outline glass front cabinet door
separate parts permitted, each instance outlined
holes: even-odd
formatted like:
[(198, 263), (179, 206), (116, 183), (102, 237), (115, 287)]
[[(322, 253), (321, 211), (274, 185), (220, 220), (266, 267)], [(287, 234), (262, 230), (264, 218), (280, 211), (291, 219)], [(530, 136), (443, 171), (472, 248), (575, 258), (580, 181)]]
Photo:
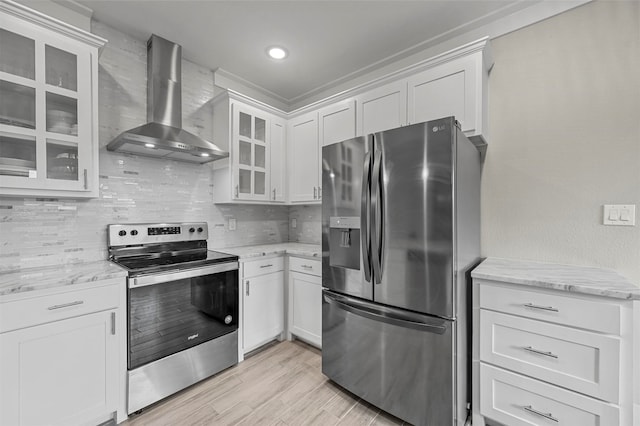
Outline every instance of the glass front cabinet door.
[(268, 164), (270, 156), (270, 148), (267, 142), (269, 137), (268, 133), (269, 129), (267, 115), (253, 108), (235, 103), (232, 106), (234, 115), (233, 124), (233, 145), (233, 173), (235, 198), (249, 200), (268, 200), (269, 192), (269, 169)]
[(59, 23), (18, 4), (1, 2), (0, 7), (0, 127), (0, 194), (22, 196), (96, 197), (98, 193), (97, 92), (97, 72), (98, 50), (106, 41), (87, 32)]

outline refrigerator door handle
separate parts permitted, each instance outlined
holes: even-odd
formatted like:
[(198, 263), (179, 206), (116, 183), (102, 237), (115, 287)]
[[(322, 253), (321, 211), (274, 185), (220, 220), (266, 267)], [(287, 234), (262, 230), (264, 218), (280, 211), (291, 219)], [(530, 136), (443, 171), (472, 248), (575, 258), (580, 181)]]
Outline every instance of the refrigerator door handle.
[(323, 297), (326, 302), (350, 313), (376, 321), (407, 328), (438, 334), (444, 334), (447, 329), (446, 325), (447, 321), (433, 318), (428, 318), (418, 314), (413, 314), (387, 307), (345, 297), (325, 291)]
[(363, 267), (366, 281), (371, 282), (371, 264), (370, 239), (369, 216), (370, 194), (369, 188), (370, 184), (371, 155), (368, 151), (365, 156), (363, 171), (361, 202), (361, 247), (363, 259)]
[(370, 217), (371, 215), (373, 240), (371, 245), (372, 249), (372, 260), (374, 280), (375, 284), (380, 284), (382, 279), (382, 255), (383, 243), (382, 245), (384, 220), (382, 209), (383, 205), (382, 200), (381, 180), (382, 156), (382, 151), (376, 150), (374, 157), (373, 170), (371, 182), (371, 192), (372, 190)]

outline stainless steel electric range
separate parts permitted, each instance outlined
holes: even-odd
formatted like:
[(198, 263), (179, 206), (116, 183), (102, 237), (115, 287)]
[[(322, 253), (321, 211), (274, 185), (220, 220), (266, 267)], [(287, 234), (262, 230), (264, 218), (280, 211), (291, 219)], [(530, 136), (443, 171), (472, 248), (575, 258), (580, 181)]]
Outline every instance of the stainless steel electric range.
[(116, 224), (108, 226), (109, 259), (127, 270), (128, 350), (128, 413), (130, 414), (237, 363), (238, 355), (238, 256), (207, 250), (208, 227), (206, 223), (164, 223), (160, 224)]

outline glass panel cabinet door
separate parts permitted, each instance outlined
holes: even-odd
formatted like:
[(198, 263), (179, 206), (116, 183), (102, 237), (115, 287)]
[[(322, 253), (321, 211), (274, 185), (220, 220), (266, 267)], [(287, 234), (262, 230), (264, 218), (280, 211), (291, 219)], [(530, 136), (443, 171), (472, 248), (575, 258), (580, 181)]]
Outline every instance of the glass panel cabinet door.
[(267, 119), (260, 116), (262, 114), (257, 110), (234, 103), (234, 160), (234, 174), (235, 186), (234, 195), (236, 199), (257, 200), (268, 200), (268, 175), (267, 168), (268, 150)]
[(23, 36), (4, 29), (0, 28), (0, 71), (35, 81), (35, 40)]
[(93, 153), (92, 124), (91, 50), (62, 36), (54, 37), (42, 30), (0, 15), (4, 22), (0, 31), (0, 187), (52, 190), (57, 191), (88, 191), (88, 170), (94, 166)]

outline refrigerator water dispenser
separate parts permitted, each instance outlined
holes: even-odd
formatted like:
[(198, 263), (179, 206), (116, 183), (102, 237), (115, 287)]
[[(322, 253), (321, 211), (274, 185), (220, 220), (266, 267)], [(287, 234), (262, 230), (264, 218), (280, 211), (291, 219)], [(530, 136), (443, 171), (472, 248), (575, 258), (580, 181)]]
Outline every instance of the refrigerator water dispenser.
[(329, 243), (330, 247), (330, 265), (336, 267), (340, 267), (358, 270), (360, 269), (360, 217), (330, 217)]

